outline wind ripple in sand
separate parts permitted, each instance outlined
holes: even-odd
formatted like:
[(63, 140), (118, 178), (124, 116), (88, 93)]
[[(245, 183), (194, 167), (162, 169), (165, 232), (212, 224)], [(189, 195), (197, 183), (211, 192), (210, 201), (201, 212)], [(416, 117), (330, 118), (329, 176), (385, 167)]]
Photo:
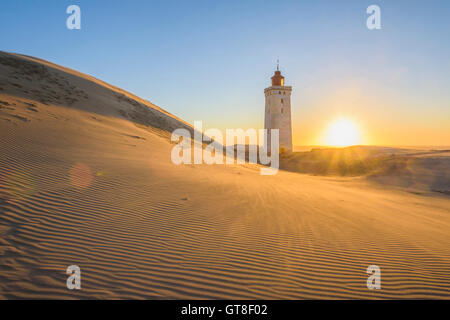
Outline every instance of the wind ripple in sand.
[[(411, 297), (448, 297), (448, 256), (438, 258), (424, 252), (398, 237), (385, 238), (382, 246), (367, 241), (362, 233), (346, 240), (332, 243), (314, 234), (314, 230), (305, 224), (301, 234), (269, 234), (245, 224), (236, 225), (233, 218), (209, 216), (207, 210), (199, 210), (188, 202), (175, 199), (162, 200), (154, 191), (164, 189), (164, 185), (137, 189), (118, 180), (113, 179), (104, 182), (96, 181), (88, 191), (69, 187), (54, 191), (46, 191), (25, 195), (20, 200), (9, 198), (2, 183), (2, 224), (7, 230), (2, 238), (7, 247), (16, 248), (5, 253), (2, 258), (2, 289), (4, 297), (87, 298), (281, 298), (359, 298), (382, 297), (388, 298)], [(367, 291), (365, 267), (375, 260), (383, 269), (383, 291), (378, 293)], [(77, 293), (64, 288), (66, 275), (62, 272), (71, 264), (81, 265), (83, 289)], [(61, 181), (65, 170), (53, 172), (53, 181)], [(31, 182), (26, 180), (21, 183), (25, 186)]]

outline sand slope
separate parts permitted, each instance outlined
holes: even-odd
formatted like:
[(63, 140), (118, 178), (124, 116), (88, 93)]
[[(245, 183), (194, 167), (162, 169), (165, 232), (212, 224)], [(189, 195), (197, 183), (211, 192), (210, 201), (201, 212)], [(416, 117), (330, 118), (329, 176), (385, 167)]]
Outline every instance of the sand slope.
[(280, 167), (288, 171), (318, 175), (339, 176), (364, 176), (370, 181), (377, 182), (382, 186), (393, 186), (412, 192), (424, 194), (438, 193), (450, 196), (450, 147), (422, 147), (422, 149), (401, 147), (353, 146), (344, 148), (315, 148), (307, 152), (295, 152), (290, 154), (282, 155), (280, 161)]
[[(288, 298), (450, 298), (450, 200), (444, 196), (414, 194), (400, 190), (381, 188), (361, 178), (317, 177), (282, 171), (275, 176), (261, 176), (256, 165), (209, 166), (205, 165), (174, 166), (170, 160), (171, 145), (166, 134), (174, 127), (188, 125), (159, 108), (87, 76), (29, 58), (0, 53), (0, 298)], [(80, 265), (82, 272), (82, 290), (72, 292), (66, 288), (66, 267), (73, 264)], [(369, 291), (366, 286), (366, 267), (372, 264), (380, 266), (382, 273), (382, 291)]]

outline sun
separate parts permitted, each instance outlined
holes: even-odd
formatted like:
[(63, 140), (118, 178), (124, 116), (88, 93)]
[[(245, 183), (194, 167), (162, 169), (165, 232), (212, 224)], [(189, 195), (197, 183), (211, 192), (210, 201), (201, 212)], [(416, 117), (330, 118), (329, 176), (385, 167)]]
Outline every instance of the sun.
[(339, 146), (341, 147), (355, 145), (360, 143), (360, 136), (358, 128), (354, 122), (348, 119), (344, 118), (340, 118), (331, 123), (327, 131), (326, 141), (327, 145), (334, 146)]

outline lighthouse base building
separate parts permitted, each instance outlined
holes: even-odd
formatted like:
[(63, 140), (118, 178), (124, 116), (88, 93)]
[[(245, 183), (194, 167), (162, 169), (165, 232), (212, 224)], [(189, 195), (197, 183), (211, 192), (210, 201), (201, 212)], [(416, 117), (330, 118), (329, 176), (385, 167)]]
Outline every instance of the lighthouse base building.
[(291, 104), (290, 99), (292, 90), (292, 86), (284, 86), (284, 79), (277, 67), (277, 69), (271, 79), (271, 83), (272, 85), (264, 90), (265, 96), (265, 128), (267, 131), (267, 141), (264, 142), (269, 152), (271, 151), (271, 129), (279, 129), (279, 153), (292, 152), (292, 137), (291, 114)]

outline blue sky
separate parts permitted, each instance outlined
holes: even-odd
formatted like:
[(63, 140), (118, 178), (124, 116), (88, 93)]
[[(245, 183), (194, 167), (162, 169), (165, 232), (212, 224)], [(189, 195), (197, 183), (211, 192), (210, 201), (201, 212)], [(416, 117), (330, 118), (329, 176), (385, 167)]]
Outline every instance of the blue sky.
[[(162, 107), (187, 121), (203, 120), (205, 128), (263, 127), (264, 95), (278, 58), (287, 84), (293, 86), (292, 107), (295, 145), (320, 144), (323, 131), (333, 118), (341, 116), (354, 119), (361, 128), (366, 144), (450, 145), (450, 1), (299, 1), (212, 1), (65, 1), (61, 0), (33, 1), (2, 0), (0, 4), (0, 50), (31, 55), (84, 72), (136, 94)], [(66, 7), (72, 4), (80, 5), (82, 15), (81, 30), (67, 30), (66, 25)], [(368, 30), (366, 26), (366, 9), (371, 3), (381, 7), (381, 30)]]

